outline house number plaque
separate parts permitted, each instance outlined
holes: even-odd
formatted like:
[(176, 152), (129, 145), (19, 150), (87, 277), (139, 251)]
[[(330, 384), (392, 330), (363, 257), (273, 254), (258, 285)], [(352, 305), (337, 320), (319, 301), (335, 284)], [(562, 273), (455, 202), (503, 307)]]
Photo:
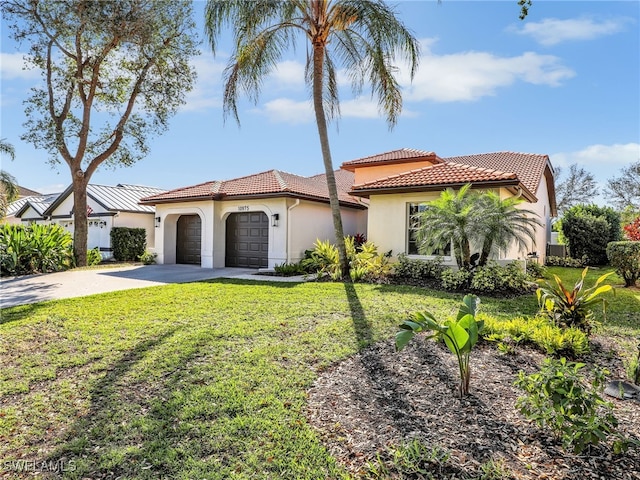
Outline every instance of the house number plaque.
[(248, 206), (238, 206), (238, 210), (241, 211), (249, 211), (250, 207)]

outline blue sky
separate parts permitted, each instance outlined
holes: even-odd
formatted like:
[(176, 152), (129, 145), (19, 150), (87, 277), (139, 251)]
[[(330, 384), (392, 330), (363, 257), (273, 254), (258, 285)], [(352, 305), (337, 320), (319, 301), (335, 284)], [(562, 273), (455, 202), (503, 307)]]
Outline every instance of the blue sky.
[[(366, 89), (362, 98), (352, 98), (350, 85), (345, 82), (341, 91), (342, 118), (329, 129), (335, 167), (346, 161), (404, 147), (434, 151), (441, 157), (498, 151), (510, 151), (548, 154), (554, 166), (566, 167), (575, 161), (603, 182), (640, 157), (640, 2), (535, 1), (526, 20), (520, 22), (517, 1), (467, 2), (444, 0), (440, 3), (409, 1), (395, 3), (401, 18), (422, 42), (421, 66), (412, 84), (401, 65), (399, 74), (404, 94), (404, 112), (394, 130), (390, 132)], [(199, 75), (197, 86), (164, 135), (153, 140), (150, 154), (131, 168), (101, 169), (91, 179), (96, 184), (134, 183), (171, 189), (216, 179), (223, 180), (276, 168), (305, 176), (323, 172), (319, 143), (303, 75), (305, 45), (300, 41), (297, 54), (288, 53), (270, 79), (266, 81), (258, 104), (240, 101), (241, 128), (232, 121), (222, 122), (222, 73), (230, 52), (224, 40), (218, 57), (214, 60), (205, 44), (201, 56), (193, 60)], [(1, 48), (1, 136), (16, 147), (16, 161), (2, 160), (2, 168), (15, 176), (21, 185), (45, 193), (60, 191), (71, 182), (66, 164), (50, 167), (45, 153), (20, 140), (25, 119), (23, 103), (31, 87), (41, 81), (38, 72), (22, 70), (22, 55), (3, 22)], [(200, 27), (205, 2), (195, 2), (195, 11)]]

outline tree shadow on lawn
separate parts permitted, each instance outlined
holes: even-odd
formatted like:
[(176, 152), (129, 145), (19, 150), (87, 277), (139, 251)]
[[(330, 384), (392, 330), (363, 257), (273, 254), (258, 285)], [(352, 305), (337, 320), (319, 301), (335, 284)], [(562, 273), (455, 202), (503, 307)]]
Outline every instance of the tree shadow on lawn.
[[(284, 405), (298, 401), (287, 397), (291, 390), (261, 383), (254, 373), (242, 375), (256, 363), (261, 368), (278, 370), (269, 372), (272, 383), (288, 382), (285, 366), (261, 364), (269, 360), (251, 352), (259, 340), (251, 336), (232, 336), (203, 327), (187, 326), (169, 331), (158, 338), (145, 341), (123, 355), (91, 389), (91, 404), (89, 412), (72, 425), (62, 444), (51, 457), (50, 462), (73, 460), (78, 468), (74, 475), (80, 478), (228, 478), (240, 475), (239, 464), (248, 471), (247, 478), (252, 476), (252, 468), (261, 470), (269, 478), (281, 478), (277, 472), (297, 463), (331, 472), (331, 465), (322, 465), (322, 458), (313, 457), (314, 452), (286, 451), (291, 445), (301, 448), (292, 438), (319, 444), (306, 424), (294, 406), (289, 407), (274, 427), (274, 419), (263, 419), (255, 412), (264, 410), (265, 417), (279, 415), (279, 409), (270, 409), (270, 404)], [(304, 399), (304, 390), (294, 393)], [(282, 443), (278, 440), (283, 436), (287, 437)], [(278, 448), (285, 451), (276, 454)]]

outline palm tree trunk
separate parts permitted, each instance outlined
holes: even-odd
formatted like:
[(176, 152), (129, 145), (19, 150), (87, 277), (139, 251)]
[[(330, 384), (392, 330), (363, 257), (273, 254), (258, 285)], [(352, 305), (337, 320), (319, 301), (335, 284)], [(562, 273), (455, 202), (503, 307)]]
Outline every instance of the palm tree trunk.
[(347, 257), (338, 195), (329, 142), (326, 118), (323, 103), (323, 71), (325, 56), (325, 45), (314, 45), (313, 50), (313, 102), (326, 176), (335, 234), (336, 238), (336, 244), (339, 254), (341, 270), (343, 278), (349, 276), (349, 266)]

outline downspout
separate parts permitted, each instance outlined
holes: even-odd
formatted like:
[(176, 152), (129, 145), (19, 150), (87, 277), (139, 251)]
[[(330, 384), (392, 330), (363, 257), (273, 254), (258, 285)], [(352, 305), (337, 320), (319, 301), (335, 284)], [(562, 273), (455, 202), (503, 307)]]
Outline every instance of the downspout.
[(290, 263), (291, 259), (290, 254), (291, 236), (292, 232), (291, 221), (290, 222), (291, 216), (291, 211), (295, 208), (300, 204), (300, 199), (296, 199), (295, 203), (287, 209), (287, 227), (286, 250), (286, 263)]

